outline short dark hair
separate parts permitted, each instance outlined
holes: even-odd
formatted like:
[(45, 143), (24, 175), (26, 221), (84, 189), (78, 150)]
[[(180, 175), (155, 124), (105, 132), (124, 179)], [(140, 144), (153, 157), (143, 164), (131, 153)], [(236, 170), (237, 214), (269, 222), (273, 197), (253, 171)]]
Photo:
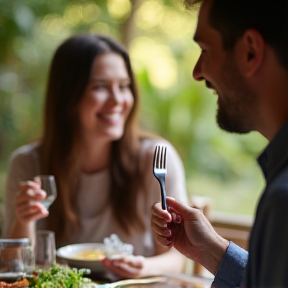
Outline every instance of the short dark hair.
[(184, 4), (187, 9), (189, 9), (193, 7), (197, 4), (199, 4), (203, 2), (203, 0), (184, 0)]
[[(288, 70), (288, 0), (276, 0), (273, 2), (270, 0), (243, 0), (239, 1), (223, 0), (213, 0), (210, 11), (210, 22), (213, 27), (221, 33), (224, 49), (232, 49), (239, 38), (244, 34), (247, 29), (251, 28), (257, 30), (262, 36), (265, 42), (273, 48), (277, 56), (280, 63)], [(190, 7), (202, 2), (201, 0), (184, 0), (185, 6)]]

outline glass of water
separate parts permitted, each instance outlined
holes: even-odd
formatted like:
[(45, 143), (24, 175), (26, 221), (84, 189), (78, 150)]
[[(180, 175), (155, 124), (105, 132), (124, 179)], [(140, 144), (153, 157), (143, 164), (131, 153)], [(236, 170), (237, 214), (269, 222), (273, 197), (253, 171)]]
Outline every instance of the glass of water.
[(36, 233), (35, 254), (35, 265), (37, 269), (47, 269), (51, 267), (52, 265), (56, 263), (56, 253), (55, 236), (54, 232), (47, 230), (38, 230)]
[(33, 179), (41, 185), (41, 189), (45, 191), (47, 195), (45, 199), (39, 202), (47, 209), (49, 209), (50, 205), (53, 203), (57, 196), (57, 190), (56, 186), (55, 177), (52, 175), (38, 175)]
[(30, 243), (30, 240), (27, 238), (8, 239), (0, 238), (0, 281), (11, 282), (11, 283), (22, 279), (22, 278), (32, 274), (32, 273), (35, 268), (35, 264), (34, 253), (33, 248)]

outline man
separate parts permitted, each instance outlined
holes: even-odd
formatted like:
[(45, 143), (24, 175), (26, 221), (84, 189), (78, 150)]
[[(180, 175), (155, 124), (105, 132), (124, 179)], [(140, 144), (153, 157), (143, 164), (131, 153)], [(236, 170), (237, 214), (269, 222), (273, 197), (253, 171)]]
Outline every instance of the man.
[[(217, 122), (221, 128), (229, 132), (242, 133), (257, 131), (269, 140), (269, 144), (258, 160), (266, 180), (266, 187), (259, 202), (249, 244), (249, 253), (219, 236), (201, 212), (171, 198), (167, 198), (168, 212), (161, 209), (160, 203), (156, 203), (152, 208), (152, 226), (157, 235), (157, 241), (165, 246), (173, 246), (188, 257), (200, 263), (215, 275), (213, 287), (288, 287), (288, 121), (288, 0), (277, 0), (273, 2), (266, 0), (243, 0), (239, 1), (223, 0), (203, 0), (199, 12), (197, 28), (194, 37), (202, 51), (192, 75), (197, 80), (205, 80), (207, 87), (215, 90), (218, 96)], [(192, 5), (201, 1), (186, 0), (186, 6)]]

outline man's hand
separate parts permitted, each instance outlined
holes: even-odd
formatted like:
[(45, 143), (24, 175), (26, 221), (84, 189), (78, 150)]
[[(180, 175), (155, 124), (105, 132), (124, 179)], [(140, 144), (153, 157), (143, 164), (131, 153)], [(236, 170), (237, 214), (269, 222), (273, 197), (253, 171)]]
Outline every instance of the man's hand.
[(218, 235), (201, 210), (189, 206), (189, 205), (178, 202), (174, 198), (167, 197), (167, 201), (168, 211), (162, 209), (160, 203), (154, 204), (152, 208), (152, 226), (157, 235), (156, 236), (157, 241), (164, 246), (173, 246), (183, 254), (194, 261), (198, 262), (215, 275), (227, 248), (229, 247), (229, 242)]

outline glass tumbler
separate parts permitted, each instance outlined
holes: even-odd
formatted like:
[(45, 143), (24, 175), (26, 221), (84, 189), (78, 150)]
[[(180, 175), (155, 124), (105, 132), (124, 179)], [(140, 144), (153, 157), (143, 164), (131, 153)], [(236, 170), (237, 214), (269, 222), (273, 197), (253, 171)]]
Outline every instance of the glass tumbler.
[(45, 191), (47, 195), (45, 199), (39, 202), (47, 209), (49, 209), (50, 205), (54, 202), (57, 196), (57, 191), (55, 177), (52, 175), (37, 175), (39, 176), (35, 176), (34, 180), (38, 182), (41, 186), (41, 189)]
[(16, 239), (0, 239), (0, 281), (10, 282), (14, 282), (22, 278), (31, 274), (35, 268), (34, 255), (33, 249), (28, 238), (18, 238)]
[(39, 230), (36, 232), (35, 253), (35, 264), (37, 269), (48, 269), (53, 265), (56, 263), (56, 253), (55, 236), (54, 232), (47, 230)]

